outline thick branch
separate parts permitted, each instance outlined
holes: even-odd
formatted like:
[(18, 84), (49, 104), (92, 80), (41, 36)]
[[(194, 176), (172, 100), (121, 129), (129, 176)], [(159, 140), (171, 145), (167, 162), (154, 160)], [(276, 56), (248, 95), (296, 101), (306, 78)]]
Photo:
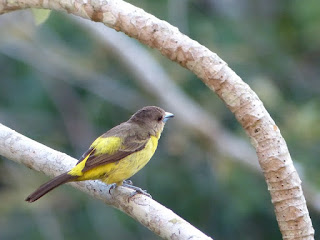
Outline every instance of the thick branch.
[(284, 239), (313, 239), (314, 232), (301, 187), (301, 181), (294, 167), (286, 144), (278, 128), (255, 93), (217, 55), (195, 41), (180, 33), (178, 29), (165, 22), (158, 19), (142, 10), (120, 0), (98, 1), (51, 0), (47, 1), (33, 0), (12, 0), (8, 1), (2, 0), (0, 4), (0, 13), (29, 7), (53, 9), (66, 12), (96, 21), (102, 22), (106, 25), (137, 39), (148, 46), (158, 49), (165, 56), (194, 72), (210, 89), (216, 92), (234, 114), (245, 130), (257, 152), (260, 165), (263, 170), (271, 195), (280, 229)]
[[(71, 183), (71, 185), (112, 206), (124, 212), (135, 219), (155, 233), (165, 239), (212, 239), (200, 231), (168, 209), (151, 199), (139, 194), (129, 200), (131, 190), (121, 187), (112, 191), (110, 196), (108, 186), (99, 181), (83, 181), (85, 182)], [(31, 168), (44, 173), (47, 175), (56, 176), (71, 169), (76, 164), (76, 159), (38, 143), (16, 132), (1, 124), (0, 125), (0, 153), (7, 158), (27, 166)]]

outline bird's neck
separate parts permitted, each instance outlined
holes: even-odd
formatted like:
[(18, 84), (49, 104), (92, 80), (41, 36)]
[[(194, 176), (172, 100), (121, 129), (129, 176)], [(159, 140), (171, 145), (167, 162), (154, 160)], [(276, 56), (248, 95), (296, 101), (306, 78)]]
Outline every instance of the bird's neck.
[(162, 131), (161, 130), (157, 132), (156, 132), (155, 136), (158, 140), (160, 138)]

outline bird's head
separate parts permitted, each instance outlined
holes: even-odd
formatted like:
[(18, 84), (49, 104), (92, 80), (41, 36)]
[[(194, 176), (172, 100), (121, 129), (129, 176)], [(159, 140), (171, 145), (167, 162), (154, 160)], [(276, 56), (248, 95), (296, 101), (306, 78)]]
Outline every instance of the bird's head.
[(146, 106), (136, 112), (129, 120), (130, 121), (138, 124), (147, 128), (149, 132), (153, 135), (156, 135), (161, 134), (165, 124), (168, 119), (174, 117), (173, 113), (166, 112), (162, 109), (160, 107), (152, 106)]

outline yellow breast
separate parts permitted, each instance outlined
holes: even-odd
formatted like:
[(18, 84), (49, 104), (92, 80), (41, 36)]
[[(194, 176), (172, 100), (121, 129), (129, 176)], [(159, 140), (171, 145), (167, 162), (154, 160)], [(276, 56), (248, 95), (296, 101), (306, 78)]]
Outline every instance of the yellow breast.
[(113, 163), (106, 164), (92, 169), (86, 172), (80, 177), (77, 180), (79, 181), (93, 179), (100, 179), (108, 184), (116, 183), (121, 184), (123, 180), (125, 180), (129, 178), (139, 171), (142, 168), (146, 165), (153, 155), (157, 147), (158, 143), (159, 136), (151, 136), (150, 140), (146, 144), (145, 148), (130, 155), (124, 158), (117, 162)]

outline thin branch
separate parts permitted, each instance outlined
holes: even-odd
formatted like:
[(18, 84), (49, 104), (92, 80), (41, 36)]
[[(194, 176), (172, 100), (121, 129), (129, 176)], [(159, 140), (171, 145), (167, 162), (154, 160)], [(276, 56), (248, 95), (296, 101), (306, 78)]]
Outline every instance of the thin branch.
[(259, 162), (264, 174), (271, 196), (281, 233), (284, 239), (314, 239), (314, 231), (301, 186), (301, 181), (294, 166), (285, 141), (278, 128), (258, 97), (247, 84), (243, 82), (239, 76), (220, 58), (214, 53), (197, 42), (184, 35), (176, 28), (166, 22), (162, 21), (140, 9), (120, 0), (99, 1), (75, 0), (68, 1), (56, 0), (43, 1), (37, 0), (12, 0), (8, 1), (2, 0), (0, 4), (0, 13), (26, 8), (47, 8), (66, 12), (96, 21), (102, 22), (106, 25), (137, 39), (141, 42), (160, 51), (163, 55), (185, 67), (196, 74), (212, 91), (216, 92), (234, 114), (247, 133), (257, 153)]
[[(207, 236), (170, 210), (150, 198), (138, 194), (129, 200), (132, 190), (121, 187), (117, 188), (109, 193), (109, 187), (100, 181), (86, 181), (69, 184), (92, 196), (124, 212), (135, 219), (161, 237), (167, 239), (213, 239)], [(1, 124), (0, 125), (0, 153), (7, 158), (27, 166), (35, 170), (40, 171), (47, 175), (56, 176), (71, 169), (76, 164), (77, 160), (63, 153), (54, 150), (30, 139), (20, 134)]]

